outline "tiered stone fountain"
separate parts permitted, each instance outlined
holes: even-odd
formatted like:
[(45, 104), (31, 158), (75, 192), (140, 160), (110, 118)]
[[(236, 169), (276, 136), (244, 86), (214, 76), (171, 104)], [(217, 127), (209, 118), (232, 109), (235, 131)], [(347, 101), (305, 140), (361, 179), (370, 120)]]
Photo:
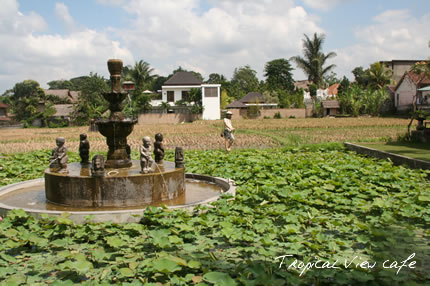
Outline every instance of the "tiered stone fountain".
[(83, 221), (85, 215), (94, 215), (94, 220), (99, 221), (112, 220), (118, 222), (139, 220), (134, 215), (142, 215), (142, 209), (149, 205), (157, 205), (164, 204), (172, 208), (185, 207), (192, 207), (197, 204), (206, 203), (217, 199), (222, 192), (234, 193), (234, 188), (230, 182), (224, 179), (192, 174), (185, 174), (185, 167), (181, 164), (165, 161), (159, 164), (154, 164), (148, 172), (141, 172), (140, 161), (130, 159), (127, 150), (127, 136), (130, 135), (137, 120), (124, 118), (122, 111), (122, 102), (128, 94), (121, 91), (120, 78), (122, 67), (122, 60), (113, 59), (108, 61), (108, 66), (112, 87), (111, 92), (102, 95), (109, 102), (110, 116), (109, 120), (100, 120), (96, 123), (101, 134), (106, 137), (108, 151), (104, 169), (99, 167), (100, 160), (93, 158), (93, 163), (72, 163), (67, 165), (67, 171), (60, 172), (55, 169), (48, 168), (45, 172), (45, 178), (28, 181), (0, 188), (0, 215), (14, 208), (21, 208), (37, 216), (43, 213), (58, 215), (66, 211), (72, 214), (71, 218), (78, 222)]

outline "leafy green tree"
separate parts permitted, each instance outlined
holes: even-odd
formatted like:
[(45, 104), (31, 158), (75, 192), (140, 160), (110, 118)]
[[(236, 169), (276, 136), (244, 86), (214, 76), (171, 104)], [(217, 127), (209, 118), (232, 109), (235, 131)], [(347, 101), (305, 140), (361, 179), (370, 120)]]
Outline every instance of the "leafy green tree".
[(372, 64), (368, 70), (366, 71), (368, 78), (369, 82), (368, 87), (370, 87), (375, 90), (380, 89), (386, 87), (386, 85), (390, 84), (391, 80), (392, 74), (391, 70), (389, 70), (385, 69), (383, 65), (381, 63), (377, 62), (373, 64)]
[(16, 120), (20, 121), (24, 121), (30, 124), (35, 119), (41, 117), (41, 113), (38, 109), (39, 103), (43, 103), (45, 99), (45, 95), (44, 90), (40, 87), (39, 83), (33, 80), (26, 80), (16, 84), (12, 90), (12, 94), (10, 100), (12, 104), (12, 109)]
[(224, 88), (221, 92), (220, 108), (223, 109), (225, 109), (230, 102), (231, 102), (232, 98), (228, 96), (227, 90), (225, 89)]
[(8, 105), (12, 105), (12, 101), (11, 98), (13, 94), (13, 90), (12, 89), (8, 89), (10, 90), (6, 90), (1, 96), (0, 94), (0, 102)]
[(345, 75), (342, 80), (341, 79), (340, 84), (338, 88), (338, 95), (343, 93), (344, 92), (349, 88), (350, 84), (350, 81), (349, 80)]
[(157, 91), (162, 89), (162, 85), (163, 85), (166, 80), (167, 82), (167, 77), (161, 76), (156, 76), (153, 81), (152, 84), (152, 91), (156, 92)]
[(362, 94), (363, 96), (364, 90), (357, 84), (352, 84), (349, 88), (345, 90), (345, 92), (338, 94), (338, 98), (340, 106), (342, 113), (350, 114), (353, 116), (358, 116), (363, 108), (363, 99)]
[(252, 69), (249, 65), (239, 68), (235, 68), (231, 82), (234, 92), (230, 93), (234, 98), (238, 99), (243, 96), (250, 92), (257, 91), (259, 90), (259, 82), (256, 76), (256, 71)]
[(315, 84), (313, 83), (309, 85), (309, 89), (310, 95), (312, 98), (316, 98), (317, 94), (318, 86)]
[(292, 73), (293, 69), (288, 60), (281, 58), (267, 62), (264, 70), (265, 74), (263, 75), (267, 78), (266, 81), (268, 90), (274, 90), (281, 89), (289, 91), (294, 91), (294, 81)]
[(81, 77), (79, 81), (80, 88), (81, 94), (76, 104), (74, 104), (73, 109), (72, 119), (76, 125), (83, 125), (88, 124), (90, 119), (96, 119), (100, 117), (108, 108), (108, 102), (103, 98), (102, 93), (110, 91), (109, 87), (107, 83), (107, 80), (96, 74), (90, 73), (90, 75), (86, 77)]
[(211, 73), (209, 76), (208, 81), (207, 79), (206, 83), (211, 84), (224, 84), (227, 80), (225, 76), (221, 74), (215, 73)]
[(49, 87), (49, 89), (64, 89), (73, 90), (77, 90), (73, 83), (69, 80), (54, 80), (47, 83)]
[(279, 96), (277, 92), (275, 91), (271, 91), (267, 90), (263, 92), (263, 96), (265, 104), (266, 103), (274, 103), (279, 104)]
[(171, 107), (169, 103), (167, 102), (165, 102), (163, 101), (160, 106), (161, 106), (162, 109), (166, 114), (167, 112)]
[(368, 74), (361, 66), (353, 69), (352, 72), (354, 76), (355, 80), (355, 82), (363, 88), (368, 86), (369, 82)]
[(378, 116), (384, 103), (388, 98), (389, 96), (385, 88), (383, 86), (382, 88), (376, 89), (366, 89), (362, 95), (361, 97), (361, 101), (363, 106), (363, 112), (370, 115), (374, 116)]
[(324, 76), (324, 83), (325, 83), (327, 87), (340, 82), (342, 80), (338, 78), (336, 73), (332, 71), (328, 75)]
[(138, 61), (140, 62), (135, 62), (134, 67), (126, 66), (123, 70), (123, 76), (124, 80), (132, 80), (135, 84), (135, 89), (139, 91), (143, 91), (152, 87), (152, 82), (155, 77), (156, 76), (152, 74), (154, 69), (150, 67), (149, 63), (142, 60)]
[[(428, 78), (430, 78), (430, 59), (426, 61), (419, 62), (412, 66), (411, 70), (416, 73), (419, 74), (426, 74), (424, 75)], [(429, 44), (430, 46), (430, 43)]]
[(309, 80), (319, 87), (322, 87), (324, 82), (324, 76), (331, 70), (336, 66), (334, 64), (325, 67), (326, 61), (332, 57), (336, 56), (336, 53), (332, 52), (325, 54), (322, 52), (322, 48), (325, 38), (324, 34), (319, 35), (316, 32), (311, 40), (305, 33), (305, 38), (303, 41), (303, 57), (299, 56), (292, 57), (291, 59), (296, 62), (297, 66), (302, 69), (307, 76)]

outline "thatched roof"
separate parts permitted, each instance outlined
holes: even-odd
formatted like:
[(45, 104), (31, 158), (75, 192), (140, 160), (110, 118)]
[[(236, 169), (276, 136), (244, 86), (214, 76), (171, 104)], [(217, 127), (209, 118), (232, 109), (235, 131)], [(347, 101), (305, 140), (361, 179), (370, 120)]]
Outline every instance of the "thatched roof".
[(227, 109), (240, 108), (246, 108), (247, 106), (243, 103), (239, 101), (235, 101), (226, 106)]
[(340, 108), (340, 106), (338, 100), (323, 100), (322, 103), (323, 108), (331, 109), (332, 108)]
[(54, 105), (55, 110), (56, 108), (56, 112), (54, 115), (54, 117), (69, 117), (71, 113), (73, 110), (73, 104), (56, 104), (58, 105)]

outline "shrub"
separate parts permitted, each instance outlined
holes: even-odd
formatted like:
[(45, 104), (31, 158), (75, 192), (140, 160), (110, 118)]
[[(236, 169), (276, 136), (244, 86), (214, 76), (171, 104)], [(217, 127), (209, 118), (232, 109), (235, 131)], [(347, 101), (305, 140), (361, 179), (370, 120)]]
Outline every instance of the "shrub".
[(282, 117), (280, 113), (281, 112), (277, 112), (274, 114), (274, 118), (277, 119), (281, 119)]

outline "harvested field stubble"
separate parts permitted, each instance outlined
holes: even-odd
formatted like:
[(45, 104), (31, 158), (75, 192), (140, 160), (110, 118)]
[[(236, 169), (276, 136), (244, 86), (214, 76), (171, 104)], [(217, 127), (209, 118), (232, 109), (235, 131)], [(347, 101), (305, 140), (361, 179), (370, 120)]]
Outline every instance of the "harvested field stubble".
[[(405, 119), (383, 118), (309, 118), (305, 119), (281, 119), (233, 120), (233, 124), (237, 131), (234, 148), (263, 148), (280, 146), (280, 144), (289, 144), (289, 138), (293, 137), (298, 138), (295, 143), (304, 143), (342, 142), (347, 140), (374, 141), (378, 138), (387, 137), (394, 138), (399, 134), (403, 134), (409, 121)], [(224, 125), (222, 121), (197, 121), (192, 123), (176, 124), (136, 125), (132, 133), (127, 139), (133, 150), (138, 150), (142, 137), (147, 135), (152, 137), (159, 132), (163, 134), (165, 147), (172, 150), (177, 146), (181, 146), (187, 149), (195, 149), (199, 150), (223, 148), (224, 139), (219, 136)], [(65, 137), (68, 148), (73, 151), (78, 151), (80, 133), (87, 133), (93, 151), (106, 151), (107, 147), (104, 137), (97, 132), (88, 132), (88, 126), (53, 129), (43, 128), (17, 129), (0, 129), (0, 153), (7, 153), (26, 152), (43, 149), (52, 149), (55, 145), (55, 137)], [(284, 140), (278, 140), (274, 137), (287, 138)]]
[(288, 129), (295, 128), (299, 129), (304, 128), (334, 128), (357, 127), (372, 127), (398, 126), (402, 126), (406, 128), (409, 122), (409, 119), (388, 118), (368, 117), (359, 117), (357, 118), (309, 118), (287, 119), (273, 119), (251, 120), (238, 120), (233, 122), (235, 128), (240, 129), (262, 130), (267, 129), (273, 130), (278, 129)]

